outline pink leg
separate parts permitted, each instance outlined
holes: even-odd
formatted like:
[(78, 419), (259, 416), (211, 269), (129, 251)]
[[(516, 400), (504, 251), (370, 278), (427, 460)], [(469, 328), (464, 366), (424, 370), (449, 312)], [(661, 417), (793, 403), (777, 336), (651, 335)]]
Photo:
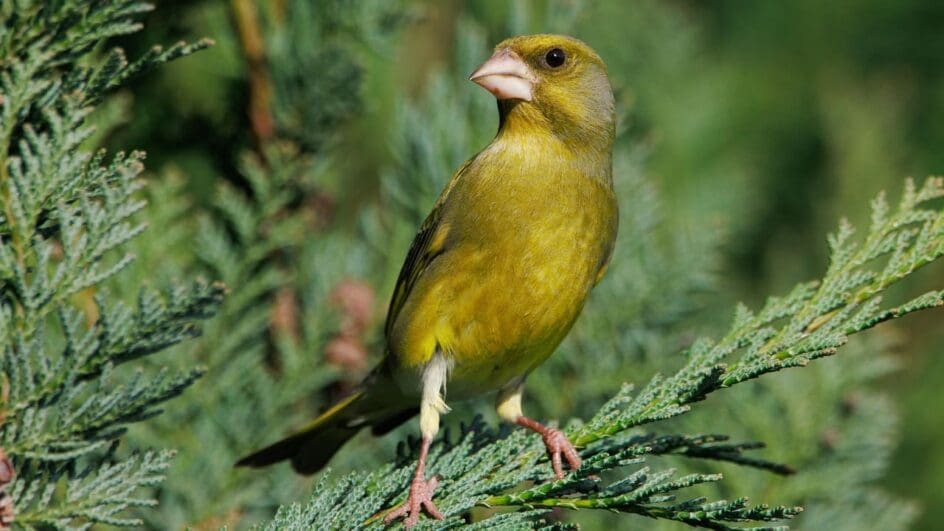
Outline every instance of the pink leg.
[(564, 475), (562, 463), (562, 453), (571, 470), (577, 470), (581, 464), (581, 460), (574, 446), (561, 431), (555, 428), (548, 427), (534, 420), (524, 416), (519, 416), (515, 422), (519, 425), (532, 430), (540, 434), (544, 442), (551, 460), (553, 469), (557, 479), (562, 479)]
[(424, 509), (432, 517), (440, 520), (445, 519), (431, 500), (438, 483), (438, 477), (434, 476), (427, 481), (425, 477), (425, 463), (431, 441), (429, 437), (423, 437), (419, 458), (414, 476), (411, 483), (407, 500), (387, 514), (384, 518), (384, 523), (388, 524), (397, 519), (406, 516), (404, 526), (409, 529), (418, 522), (420, 514)]

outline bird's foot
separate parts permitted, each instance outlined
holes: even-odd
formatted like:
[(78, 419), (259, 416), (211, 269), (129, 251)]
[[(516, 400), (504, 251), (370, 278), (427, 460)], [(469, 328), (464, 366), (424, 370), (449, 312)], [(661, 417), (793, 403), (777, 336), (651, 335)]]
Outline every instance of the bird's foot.
[(563, 468), (563, 460), (566, 460), (571, 470), (577, 470), (581, 465), (582, 461), (575, 447), (568, 439), (560, 429), (546, 426), (534, 420), (522, 416), (516, 421), (518, 424), (533, 430), (541, 435), (551, 461), (554, 472), (557, 479), (563, 479), (564, 475)]
[(430, 516), (441, 521), (445, 516), (438, 510), (432, 500), (433, 494), (438, 485), (439, 479), (436, 475), (428, 480), (416, 476), (411, 483), (408, 497), (406, 501), (389, 512), (384, 518), (384, 524), (388, 524), (401, 517), (406, 517), (403, 522), (405, 527), (409, 529), (417, 523), (420, 515), (424, 510)]
[(562, 456), (565, 458), (571, 470), (577, 470), (581, 465), (581, 459), (574, 446), (562, 432), (555, 428), (546, 428), (546, 431), (541, 434), (551, 460), (555, 475), (557, 479), (562, 479), (564, 475), (562, 464)]

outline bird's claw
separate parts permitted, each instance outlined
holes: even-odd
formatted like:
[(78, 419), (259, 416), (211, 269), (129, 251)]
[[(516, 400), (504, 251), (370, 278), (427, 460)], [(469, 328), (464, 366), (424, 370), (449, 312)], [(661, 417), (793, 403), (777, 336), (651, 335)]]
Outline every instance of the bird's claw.
[(403, 523), (405, 528), (409, 529), (417, 523), (420, 515), (424, 510), (430, 516), (441, 521), (444, 517), (432, 501), (433, 494), (439, 483), (439, 478), (435, 475), (428, 480), (418, 477), (412, 480), (407, 500), (389, 512), (384, 518), (384, 525), (389, 524), (395, 520), (405, 516)]
[(581, 459), (575, 447), (559, 429), (547, 427), (541, 434), (548, 453), (550, 457), (555, 476), (559, 480), (564, 478), (562, 459), (566, 459), (570, 469), (574, 471), (578, 469), (581, 465)]

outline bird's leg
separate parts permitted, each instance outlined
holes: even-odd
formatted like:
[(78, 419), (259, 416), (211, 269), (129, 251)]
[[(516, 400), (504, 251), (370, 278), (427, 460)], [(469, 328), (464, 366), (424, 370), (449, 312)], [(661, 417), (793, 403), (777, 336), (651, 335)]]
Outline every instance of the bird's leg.
[(437, 353), (425, 367), (422, 378), (423, 383), (420, 410), (420, 425), (422, 436), (422, 443), (415, 473), (410, 485), (408, 498), (404, 503), (396, 507), (384, 517), (384, 523), (388, 524), (397, 519), (405, 516), (404, 527), (409, 528), (416, 524), (422, 511), (439, 520), (444, 519), (444, 515), (440, 512), (432, 501), (433, 494), (440, 480), (436, 475), (426, 481), (425, 477), (425, 467), (430, 445), (439, 428), (439, 416), (449, 410), (442, 398), (441, 391), (444, 387), (449, 366), (442, 354)]
[(405, 516), (404, 525), (408, 529), (417, 523), (420, 513), (424, 510), (432, 517), (441, 520), (445, 518), (432, 501), (432, 496), (438, 484), (439, 478), (434, 476), (428, 480), (425, 479), (425, 463), (431, 442), (431, 438), (424, 436), (414, 476), (411, 482), (407, 500), (387, 514), (384, 518), (384, 523), (388, 524), (397, 519)]
[(563, 460), (566, 460), (571, 470), (577, 470), (581, 464), (581, 459), (575, 447), (559, 429), (546, 426), (537, 421), (524, 416), (521, 407), (521, 396), (523, 388), (523, 380), (517, 384), (504, 388), (499, 392), (496, 409), (501, 418), (532, 430), (541, 435), (551, 461), (556, 478), (561, 480), (564, 476), (563, 467)]

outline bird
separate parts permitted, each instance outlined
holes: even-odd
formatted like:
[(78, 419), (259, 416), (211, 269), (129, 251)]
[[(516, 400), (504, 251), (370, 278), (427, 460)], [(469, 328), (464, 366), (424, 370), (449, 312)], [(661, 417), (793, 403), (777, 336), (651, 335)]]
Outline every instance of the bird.
[(500, 124), (493, 141), (457, 169), (416, 234), (396, 282), (384, 328), (386, 349), (384, 358), (353, 394), (334, 405), (297, 433), (239, 460), (237, 466), (264, 466), (287, 459), (299, 473), (316, 473), (346, 441), (366, 426), (380, 436), (419, 414), (420, 450), (405, 502), (385, 513), (385, 523), (402, 518), (409, 529), (424, 512), (435, 519), (444, 518), (432, 499), (440, 478), (426, 478), (425, 468), (430, 445), (439, 430), (441, 416), (447, 412), (446, 391), (450, 400), (465, 400), (496, 392), (495, 408), (500, 419), (534, 431), (542, 437), (556, 478), (564, 478), (563, 462), (573, 471), (582, 464), (578, 451), (562, 431), (524, 415), (521, 398), (527, 377), (556, 350), (578, 318), (591, 290), (602, 280), (614, 251), (619, 213), (613, 184), (612, 151), (616, 128), (615, 101), (604, 60), (585, 42), (565, 35), (539, 34), (512, 37), (497, 44), (492, 55), (468, 78), (496, 97)]

